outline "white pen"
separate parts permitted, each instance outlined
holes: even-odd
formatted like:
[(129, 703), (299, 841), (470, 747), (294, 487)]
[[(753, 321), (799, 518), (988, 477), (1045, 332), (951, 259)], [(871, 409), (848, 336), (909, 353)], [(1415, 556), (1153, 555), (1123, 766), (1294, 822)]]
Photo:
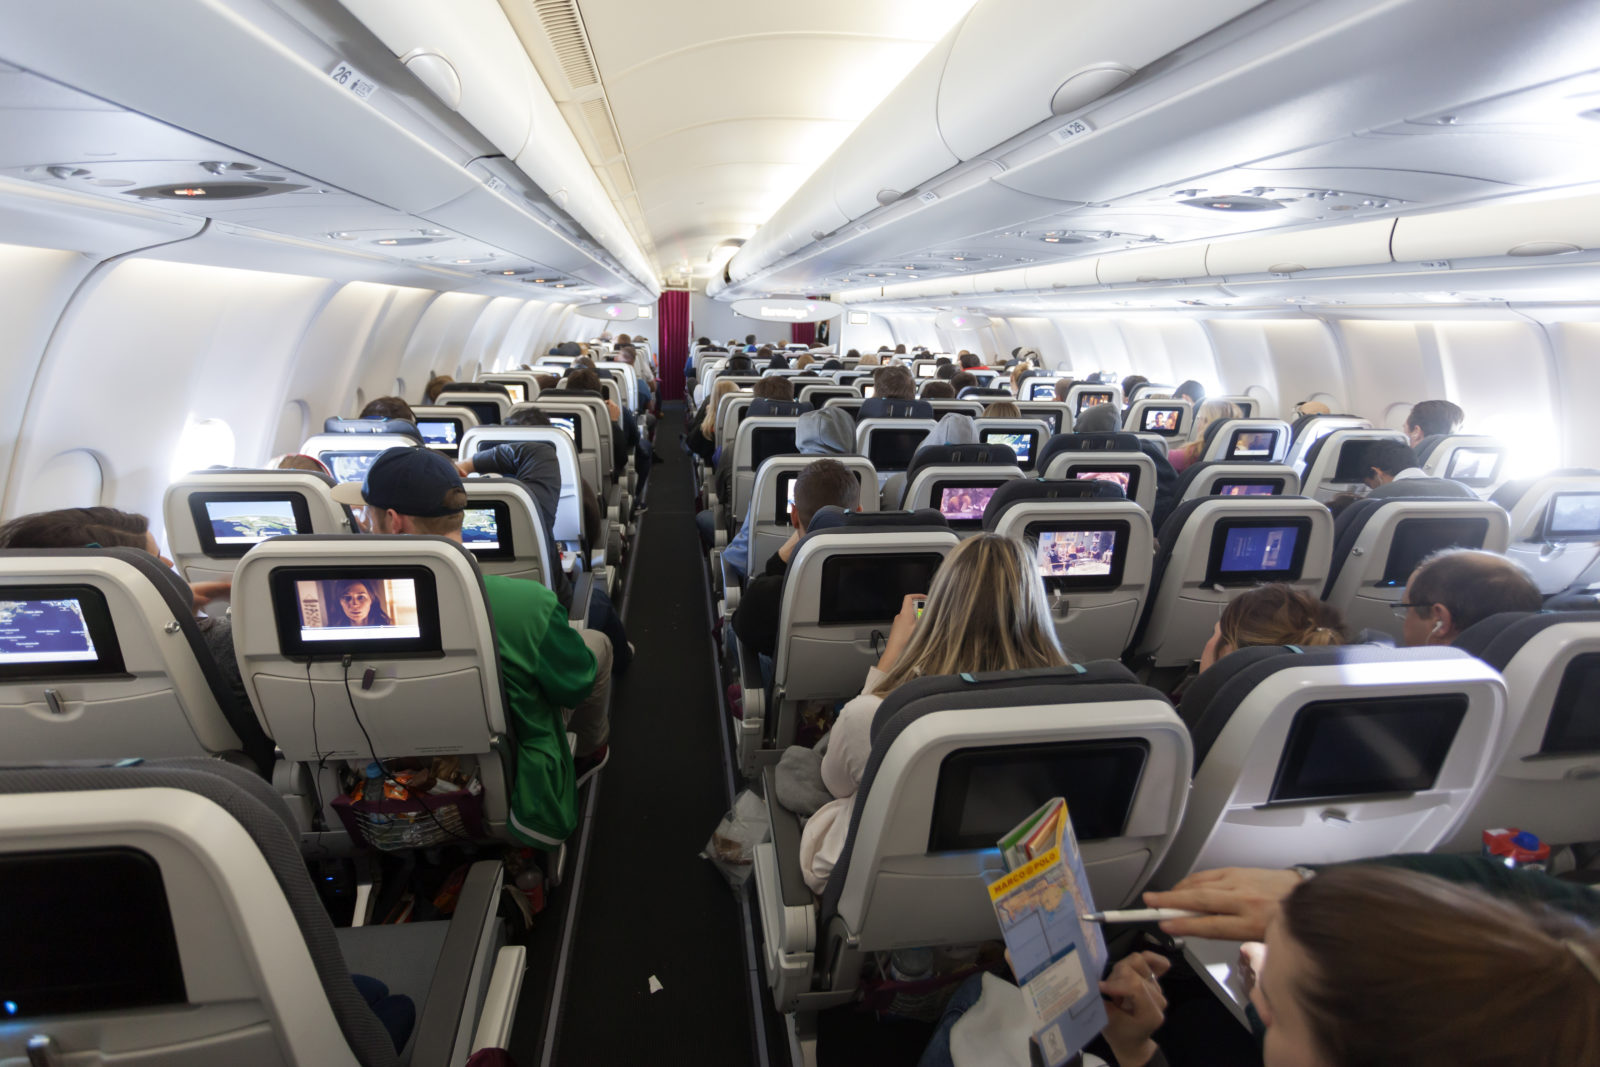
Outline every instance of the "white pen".
[(1105, 924), (1120, 923), (1155, 922), (1170, 920), (1205, 917), (1208, 913), (1180, 909), (1157, 908), (1153, 909), (1113, 910), (1083, 914), (1081, 918), (1085, 921)]

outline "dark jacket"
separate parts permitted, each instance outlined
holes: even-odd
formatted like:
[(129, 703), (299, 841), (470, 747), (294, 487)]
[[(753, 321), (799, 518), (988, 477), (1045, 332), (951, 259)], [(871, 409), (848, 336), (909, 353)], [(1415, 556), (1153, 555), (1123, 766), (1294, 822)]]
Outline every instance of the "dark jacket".
[(740, 598), (740, 603), (732, 619), (732, 626), (741, 643), (755, 652), (769, 656), (775, 656), (784, 586), (788, 566), (779, 553), (774, 552), (761, 575), (754, 577), (747, 585)]
[(502, 443), (477, 452), (470, 458), (475, 472), (510, 477), (522, 483), (533, 498), (544, 532), (546, 554), (553, 571), (550, 584), (562, 606), (570, 609), (573, 591), (570, 581), (561, 566), (561, 558), (552, 534), (562, 486), (559, 458), (554, 446), (543, 442)]

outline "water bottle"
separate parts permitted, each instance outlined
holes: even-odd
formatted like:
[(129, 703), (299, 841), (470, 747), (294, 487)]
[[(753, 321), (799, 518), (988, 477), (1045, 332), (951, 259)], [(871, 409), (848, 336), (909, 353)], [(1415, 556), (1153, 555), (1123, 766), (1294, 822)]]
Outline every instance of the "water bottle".
[[(384, 776), (380, 763), (372, 762), (367, 765), (365, 772), (366, 776), (363, 791), (363, 799), (369, 803), (376, 805), (385, 799), (383, 788)], [(374, 825), (385, 825), (389, 823), (388, 817), (374, 811), (369, 813), (370, 822)]]
[[(897, 982), (916, 982), (932, 978), (934, 974), (934, 951), (930, 948), (910, 948), (893, 951), (890, 959), (889, 978)], [(936, 1017), (940, 1007), (938, 991), (915, 992), (898, 992), (887, 1009), (888, 1014), (916, 1020), (929, 1021)]]

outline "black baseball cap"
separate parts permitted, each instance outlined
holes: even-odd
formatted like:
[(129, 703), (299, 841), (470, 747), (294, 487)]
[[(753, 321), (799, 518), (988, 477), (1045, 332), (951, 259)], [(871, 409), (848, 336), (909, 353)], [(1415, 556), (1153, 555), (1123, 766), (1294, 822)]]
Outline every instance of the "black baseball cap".
[(403, 515), (422, 517), (437, 517), (463, 510), (464, 496), (461, 479), (454, 465), (444, 456), (434, 450), (405, 446), (397, 446), (386, 450), (375, 459), (361, 483), (345, 482), (334, 487), (332, 494), (336, 501), (354, 507), (366, 505), (393, 510)]

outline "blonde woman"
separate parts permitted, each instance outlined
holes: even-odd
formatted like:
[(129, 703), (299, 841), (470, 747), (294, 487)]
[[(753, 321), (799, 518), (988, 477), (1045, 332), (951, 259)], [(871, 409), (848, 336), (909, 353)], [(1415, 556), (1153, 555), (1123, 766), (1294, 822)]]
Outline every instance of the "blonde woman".
[(1287, 645), (1305, 647), (1343, 645), (1348, 640), (1343, 619), (1336, 609), (1303, 591), (1283, 583), (1272, 583), (1251, 589), (1234, 598), (1225, 608), (1202, 654), (1200, 668), (1202, 672), (1233, 651), (1246, 647)]
[(1194, 463), (1199, 461), (1206, 448), (1206, 430), (1213, 424), (1223, 420), (1243, 417), (1242, 411), (1231, 402), (1220, 400), (1207, 400), (1200, 404), (1196, 414), (1193, 438), (1188, 444), (1169, 453), (1168, 458), (1175, 471), (1181, 472)]
[(982, 417), (988, 419), (1022, 419), (1022, 413), (1017, 404), (1009, 400), (1002, 400), (995, 403), (990, 404), (984, 409)]
[(805, 825), (801, 842), (802, 871), (809, 887), (821, 894), (846, 841), (856, 793), (871, 752), (870, 726), (882, 700), (901, 685), (917, 677), (1063, 666), (1068, 661), (1056, 638), (1046, 595), (1031, 552), (1018, 540), (987, 533), (962, 542), (944, 561), (934, 578), (921, 619), (916, 618), (913, 596), (908, 596), (894, 622), (882, 658), (869, 672), (861, 694), (844, 705), (828, 737), (821, 763), (822, 781), (835, 799), (821, 807)]
[(685, 437), (685, 445), (706, 462), (711, 463), (716, 452), (716, 418), (719, 405), (723, 397), (739, 389), (737, 383), (719, 379), (714, 385), (712, 393)]

